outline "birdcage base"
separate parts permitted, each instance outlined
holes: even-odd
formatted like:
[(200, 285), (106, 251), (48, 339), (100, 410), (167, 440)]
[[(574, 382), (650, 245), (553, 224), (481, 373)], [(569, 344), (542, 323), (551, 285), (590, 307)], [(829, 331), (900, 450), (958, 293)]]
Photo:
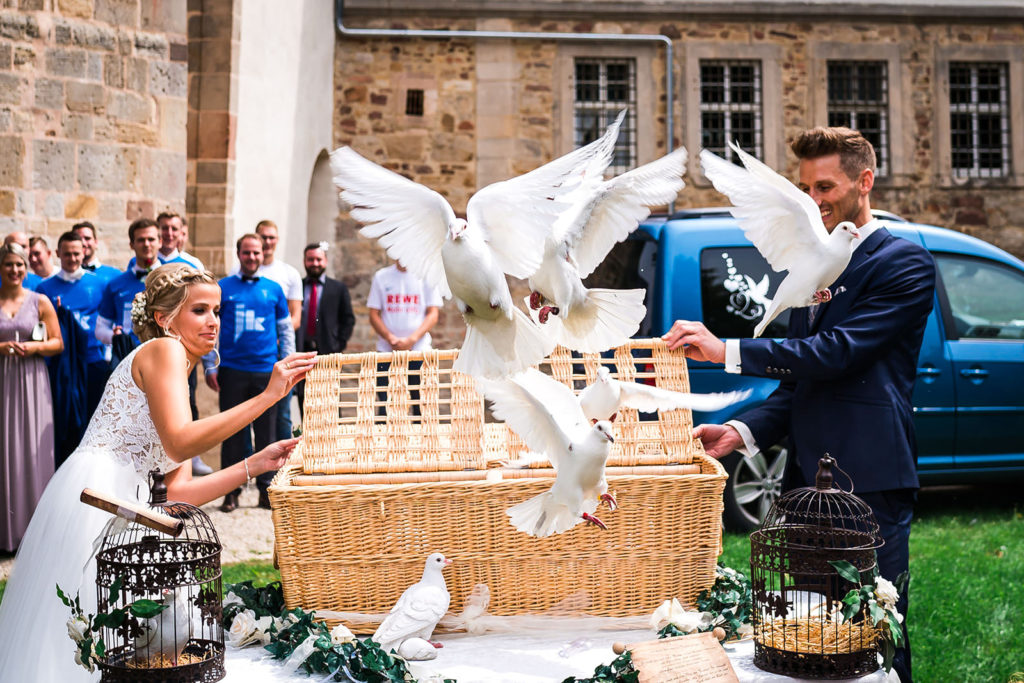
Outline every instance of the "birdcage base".
[(108, 652), (107, 661), (100, 664), (102, 683), (134, 683), (138, 682), (153, 683), (212, 683), (225, 677), (224, 660), (224, 645), (217, 641), (193, 639), (186, 646), (176, 665), (172, 665), (171, 661), (159, 655), (142, 660), (136, 656), (134, 649), (127, 647), (116, 648)]
[(754, 663), (758, 668), (769, 672), (798, 678), (821, 679), (828, 680), (854, 678), (870, 674), (879, 668), (876, 651), (874, 648), (845, 653), (827, 654), (789, 651), (770, 646), (755, 640)]

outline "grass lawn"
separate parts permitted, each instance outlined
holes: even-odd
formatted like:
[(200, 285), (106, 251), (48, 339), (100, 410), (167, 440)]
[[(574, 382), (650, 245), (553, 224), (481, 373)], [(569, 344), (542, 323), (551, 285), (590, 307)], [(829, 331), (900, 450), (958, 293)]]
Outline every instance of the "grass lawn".
[[(913, 646), (915, 680), (924, 683), (963, 683), (984, 682), (1007, 683), (1015, 672), (1024, 672), (1024, 507), (1017, 487), (971, 487), (924, 490), (920, 499), (911, 536), (911, 588), (910, 635)], [(224, 566), (224, 583), (252, 580), (258, 585), (280, 578), (270, 563), (251, 562)], [(749, 540), (745, 534), (726, 534), (722, 563), (749, 574)], [(6, 582), (0, 582), (1, 597)]]

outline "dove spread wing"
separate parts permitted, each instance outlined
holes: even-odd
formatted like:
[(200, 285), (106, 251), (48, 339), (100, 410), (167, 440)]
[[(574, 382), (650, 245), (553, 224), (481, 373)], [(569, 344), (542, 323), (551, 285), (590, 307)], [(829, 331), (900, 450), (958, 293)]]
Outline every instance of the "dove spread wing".
[(702, 165), (706, 176), (718, 191), (726, 195), (734, 206), (730, 210), (747, 236), (776, 272), (805, 268), (821, 259), (828, 236), (820, 217), (820, 211), (811, 198), (779, 174), (734, 146), (746, 166), (746, 171), (704, 149), (701, 154)]
[(741, 400), (750, 394), (750, 390), (744, 391), (702, 394), (695, 394), (671, 391), (637, 383), (620, 381), (620, 404), (644, 412), (662, 411), (686, 408), (703, 412), (719, 410)]
[(425, 628), (432, 628), (447, 612), (451, 597), (442, 587), (417, 584), (406, 590), (374, 635), (376, 640), (381, 643), (389, 643), (403, 640), (409, 637), (417, 635)]
[(500, 268), (511, 276), (525, 279), (534, 273), (542, 262), (544, 240), (551, 232), (557, 217), (571, 207), (563, 198), (591, 177), (599, 179), (611, 160), (620, 125), (626, 113), (623, 109), (601, 138), (518, 177), (488, 185), (472, 196), (467, 205), (467, 220), (469, 224), (483, 231)]
[(580, 277), (585, 278), (602, 262), (615, 244), (625, 239), (650, 213), (651, 207), (668, 204), (674, 200), (685, 184), (683, 178), (687, 156), (686, 148), (681, 148), (655, 161), (616, 177), (604, 183), (601, 191), (595, 195), (586, 220), (576, 222), (568, 231), (566, 238), (571, 245)]
[(523, 440), (530, 450), (546, 455), (556, 469), (572, 441), (572, 436), (587, 425), (586, 419), (572, 390), (536, 369), (532, 368), (500, 381), (477, 380), (482, 392), (492, 403), (492, 411), (497, 418), (506, 422)]
[(447, 237), (448, 227), (456, 217), (450, 205), (440, 194), (366, 159), (347, 146), (333, 151), (330, 156), (335, 185), (341, 190), (341, 197), (352, 206), (351, 216), (365, 226), (359, 232), (367, 238), (377, 238), (388, 254), (447, 298), (450, 293), (441, 258), (441, 249)]

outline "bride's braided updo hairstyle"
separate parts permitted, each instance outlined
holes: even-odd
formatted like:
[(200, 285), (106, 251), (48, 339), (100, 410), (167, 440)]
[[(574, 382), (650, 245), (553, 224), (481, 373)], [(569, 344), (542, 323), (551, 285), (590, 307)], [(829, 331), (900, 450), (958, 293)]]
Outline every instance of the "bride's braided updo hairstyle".
[(176, 317), (187, 299), (189, 290), (192, 286), (199, 284), (218, 284), (212, 274), (204, 270), (198, 270), (190, 265), (182, 263), (171, 263), (156, 268), (146, 278), (144, 291), (137, 294), (132, 305), (131, 314), (133, 331), (143, 341), (167, 335), (164, 330), (158, 326), (154, 318), (154, 313), (161, 312), (167, 316), (168, 323)]

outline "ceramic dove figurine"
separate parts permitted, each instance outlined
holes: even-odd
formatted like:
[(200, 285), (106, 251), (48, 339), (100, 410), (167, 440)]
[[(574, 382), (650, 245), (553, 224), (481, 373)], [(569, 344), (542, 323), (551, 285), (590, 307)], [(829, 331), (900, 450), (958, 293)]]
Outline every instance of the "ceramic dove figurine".
[(603, 365), (597, 369), (597, 378), (579, 394), (579, 402), (585, 416), (592, 422), (600, 420), (614, 421), (619, 410), (624, 407), (633, 408), (642, 412), (649, 412), (687, 408), (703, 412), (715, 411), (747, 398), (751, 390), (705, 394), (696, 394), (671, 391), (635, 382), (624, 382), (611, 377), (610, 370)]
[(412, 655), (417, 654), (419, 659), (432, 659), (419, 642), (402, 647), (406, 642), (414, 639), (424, 641), (438, 648), (443, 646), (430, 640), (434, 628), (447, 611), (450, 603), (450, 596), (442, 572), (452, 562), (440, 553), (433, 553), (427, 558), (421, 580), (407, 588), (372, 637), (386, 653), (394, 650)]
[(718, 191), (726, 195), (734, 206), (730, 210), (749, 239), (776, 272), (788, 271), (753, 334), (757, 338), (777, 315), (788, 308), (797, 308), (828, 301), (832, 295), (828, 288), (844, 271), (852, 255), (852, 241), (860, 236), (854, 224), (848, 221), (841, 222), (829, 233), (822, 222), (820, 210), (809, 196), (779, 174), (741, 149), (733, 142), (732, 147), (744, 164), (745, 170), (705, 150), (700, 154), (704, 173)]
[(572, 390), (536, 369), (531, 369), (500, 381), (477, 381), (478, 387), (491, 402), (494, 415), (508, 424), (523, 440), (530, 449), (547, 457), (556, 471), (556, 477), (551, 489), (506, 510), (511, 522), (519, 530), (534, 536), (543, 537), (566, 531), (584, 521), (607, 528), (594, 514), (600, 502), (607, 502), (613, 511), (617, 505), (615, 499), (608, 493), (604, 475), (605, 464), (614, 440), (611, 422), (600, 421), (593, 425), (587, 421)]

